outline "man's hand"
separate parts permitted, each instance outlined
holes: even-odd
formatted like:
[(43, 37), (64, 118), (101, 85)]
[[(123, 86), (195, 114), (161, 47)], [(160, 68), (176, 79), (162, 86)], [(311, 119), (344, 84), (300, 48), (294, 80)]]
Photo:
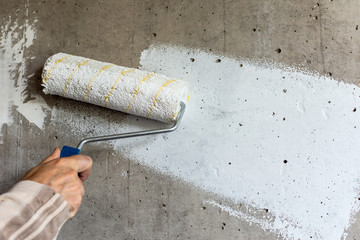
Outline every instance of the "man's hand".
[(82, 155), (76, 155), (64, 158), (60, 158), (60, 149), (56, 148), (52, 154), (44, 160), (37, 166), (29, 170), (25, 175), (22, 180), (29, 180), (50, 186), (66, 200), (70, 207), (69, 218), (72, 218), (78, 210), (81, 204), (82, 198), (85, 193), (84, 187), (82, 182), (86, 180), (90, 173), (92, 165), (92, 160), (90, 157)]

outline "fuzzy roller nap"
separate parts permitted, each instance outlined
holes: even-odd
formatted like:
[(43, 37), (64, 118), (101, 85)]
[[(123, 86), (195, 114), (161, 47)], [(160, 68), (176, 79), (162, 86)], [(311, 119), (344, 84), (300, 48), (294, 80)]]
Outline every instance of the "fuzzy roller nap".
[(48, 58), (44, 66), (42, 77), (42, 84), (44, 87), (44, 93), (49, 94), (53, 94), (101, 106), (131, 114), (166, 122), (171, 122), (175, 120), (180, 108), (180, 101), (185, 101), (187, 94), (187, 86), (186, 82), (176, 79), (169, 78), (165, 76), (151, 72), (119, 66), (86, 58), (62, 53), (58, 53)]
[(114, 64), (102, 62), (86, 58), (62, 53), (58, 53), (48, 58), (43, 68), (42, 79), (43, 91), (47, 94), (53, 94), (85, 102), (140, 116), (166, 122), (173, 122), (173, 126), (160, 129), (147, 130), (143, 131), (102, 136), (86, 138), (81, 141), (76, 148), (65, 146), (63, 148), (60, 157), (64, 157), (79, 154), (84, 144), (97, 141), (101, 141), (163, 133), (173, 131), (177, 128), (185, 110), (185, 106), (184, 102), (187, 97), (187, 86), (186, 82), (176, 79), (169, 78), (159, 74), (118, 66)]

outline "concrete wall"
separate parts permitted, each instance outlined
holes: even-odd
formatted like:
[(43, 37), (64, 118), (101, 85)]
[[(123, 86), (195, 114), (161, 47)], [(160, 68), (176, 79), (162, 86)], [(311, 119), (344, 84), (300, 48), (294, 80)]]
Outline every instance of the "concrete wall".
[[(65, 124), (54, 120), (51, 110), (59, 107), (69, 112), (76, 112), (97, 122), (83, 136), (89, 136), (97, 133), (97, 124), (122, 123), (126, 115), (53, 96), (45, 96), (41, 91), (41, 71), (46, 58), (57, 52), (65, 52), (131, 67), (138, 67), (141, 52), (153, 43), (172, 44), (195, 48), (236, 58), (263, 59), (312, 71), (354, 84), (359, 84), (360, 34), (360, 18), (358, 12), (360, 5), (359, 1), (278, 1), (274, 0), (232, 1), (114, 1), (83, 1), (79, 0), (47, 1), (0, 1), (0, 16), (2, 57), (1, 85), (11, 96), (3, 97), (8, 103), (1, 105), (2, 114), (9, 112), (10, 117), (3, 120), (0, 162), (0, 192), (6, 191), (29, 169), (49, 154), (55, 146), (75, 145), (78, 141)], [(227, 202), (227, 199), (156, 171), (129, 157), (126, 153), (114, 150), (111, 144), (88, 145), (84, 153), (93, 157), (94, 163), (92, 175), (85, 185), (87, 192), (79, 212), (75, 218), (65, 224), (58, 239), (274, 239), (283, 238), (275, 232), (267, 231), (259, 226), (229, 215), (218, 208), (204, 204), (204, 199), (213, 199), (219, 202)], [(44, 99), (40, 106), (44, 106), (45, 121), (42, 126), (37, 120), (28, 121), (36, 112), (25, 112), (31, 102)], [(348, 231), (348, 239), (358, 239), (358, 228), (356, 220)], [(236, 207), (241, 211), (248, 211), (239, 203)], [(108, 131), (115, 131), (110, 126)]]

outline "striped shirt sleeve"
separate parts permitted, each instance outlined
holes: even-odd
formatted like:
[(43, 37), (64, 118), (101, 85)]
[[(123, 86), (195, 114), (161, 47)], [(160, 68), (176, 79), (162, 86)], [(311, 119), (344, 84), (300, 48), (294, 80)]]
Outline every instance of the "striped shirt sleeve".
[(28, 240), (33, 239), (56, 239), (61, 227), (67, 221), (69, 214), (69, 206), (62, 196), (50, 187), (36, 182), (26, 180), (18, 183), (8, 192), (0, 195), (0, 240), (24, 239)]

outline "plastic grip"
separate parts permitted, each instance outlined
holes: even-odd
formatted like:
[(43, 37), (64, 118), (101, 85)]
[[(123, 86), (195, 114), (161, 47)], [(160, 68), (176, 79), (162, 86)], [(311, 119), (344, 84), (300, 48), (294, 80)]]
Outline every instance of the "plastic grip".
[(75, 155), (79, 155), (81, 151), (80, 149), (67, 146), (63, 146), (63, 147), (61, 151), (60, 158), (63, 157), (69, 157)]

